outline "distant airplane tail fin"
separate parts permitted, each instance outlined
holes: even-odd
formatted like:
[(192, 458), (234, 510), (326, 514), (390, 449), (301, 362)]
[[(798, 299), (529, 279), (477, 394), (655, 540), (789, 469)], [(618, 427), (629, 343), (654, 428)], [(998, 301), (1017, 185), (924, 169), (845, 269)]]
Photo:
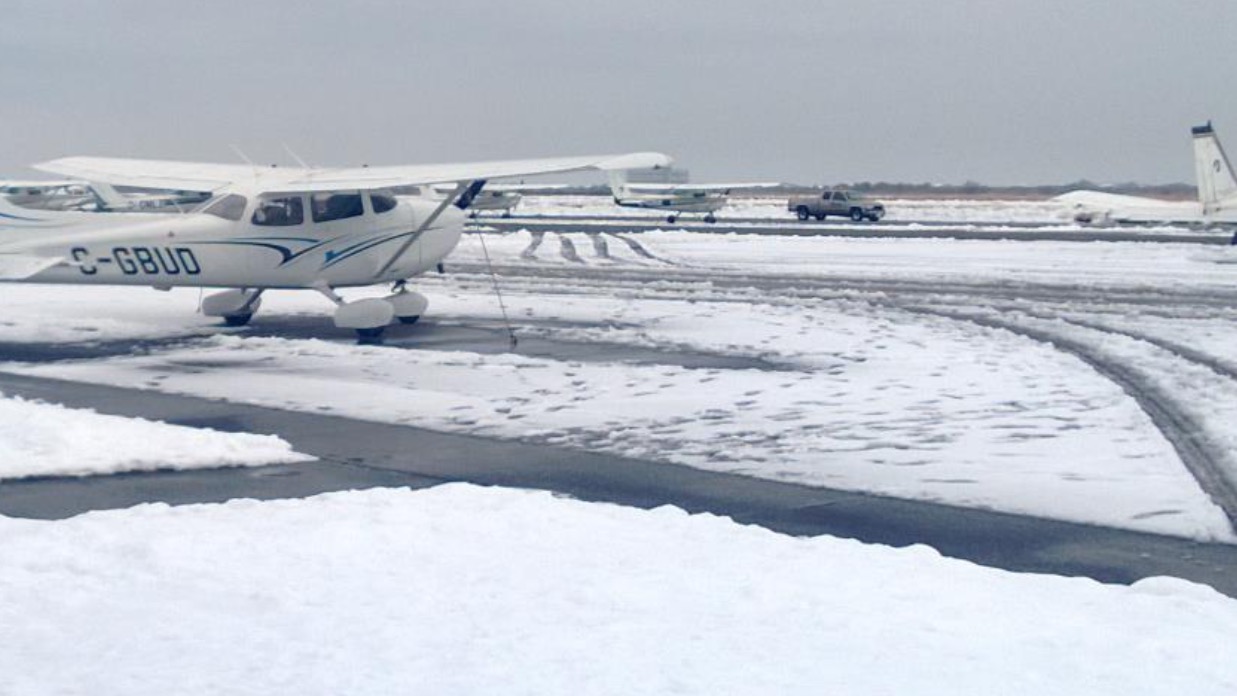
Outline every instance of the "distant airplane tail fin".
[(1204, 125), (1192, 128), (1196, 175), (1199, 200), (1202, 205), (1204, 214), (1212, 213), (1219, 209), (1220, 202), (1237, 196), (1237, 181), (1228, 158), (1214, 131), (1210, 122)]

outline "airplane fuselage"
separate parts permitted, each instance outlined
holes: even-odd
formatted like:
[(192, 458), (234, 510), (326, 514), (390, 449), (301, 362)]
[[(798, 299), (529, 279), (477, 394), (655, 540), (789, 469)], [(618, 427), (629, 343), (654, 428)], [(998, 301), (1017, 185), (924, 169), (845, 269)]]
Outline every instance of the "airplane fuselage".
[(718, 193), (692, 193), (690, 194), (660, 195), (630, 194), (614, 197), (615, 203), (620, 206), (678, 212), (693, 212), (708, 213), (718, 211), (728, 203), (728, 196)]
[[(0, 217), (0, 253), (59, 259), (57, 263), (23, 280), (40, 283), (270, 288), (349, 287), (410, 278), (432, 269), (456, 247), (462, 231), (464, 213), (453, 207), (446, 208), (430, 227), (420, 233), (392, 267), (378, 273), (437, 206), (432, 202), (391, 198), (392, 206), (380, 212), (367, 194), (351, 216), (319, 220), (309, 213), (308, 193), (298, 207), (298, 223), (284, 218), (263, 225), (261, 197), (245, 197), (244, 207), (230, 219), (209, 213), (47, 213), (32, 211)], [(280, 195), (282, 202), (296, 196)]]

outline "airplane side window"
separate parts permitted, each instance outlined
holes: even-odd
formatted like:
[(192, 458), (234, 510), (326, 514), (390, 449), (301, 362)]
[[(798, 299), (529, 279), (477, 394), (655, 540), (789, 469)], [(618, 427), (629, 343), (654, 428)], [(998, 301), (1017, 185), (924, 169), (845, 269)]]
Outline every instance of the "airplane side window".
[(312, 217), (314, 222), (324, 222), (360, 216), (364, 213), (361, 194), (355, 193), (321, 193), (313, 194), (311, 199)]
[(375, 214), (379, 214), (388, 212), (396, 207), (397, 201), (395, 197), (389, 193), (383, 192), (375, 192), (370, 194), (372, 207)]
[(300, 196), (289, 196), (276, 198), (261, 199), (255, 209), (252, 219), (253, 225), (264, 226), (294, 226), (302, 224), (304, 220), (302, 200)]
[(203, 208), (201, 212), (232, 221), (239, 221), (243, 216), (247, 203), (247, 199), (243, 196), (236, 194), (229, 194), (210, 204)]

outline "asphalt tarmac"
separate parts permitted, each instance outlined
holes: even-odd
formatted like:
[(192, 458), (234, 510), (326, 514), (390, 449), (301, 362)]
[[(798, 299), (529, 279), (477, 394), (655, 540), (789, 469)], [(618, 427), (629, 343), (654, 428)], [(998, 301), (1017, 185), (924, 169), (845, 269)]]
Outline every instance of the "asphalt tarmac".
[[(786, 483), (541, 445), (435, 432), (417, 428), (234, 404), (204, 399), (0, 373), (0, 392), (114, 414), (222, 430), (277, 434), (319, 461), (306, 464), (188, 471), (163, 471), (87, 477), (49, 477), (0, 482), (0, 515), (50, 519), (147, 502), (179, 504), (217, 502), (239, 497), (265, 499), (300, 497), (323, 492), (384, 486), (426, 487), (451, 482), (548, 490), (582, 499), (648, 508), (671, 504), (692, 512), (708, 512), (792, 535), (832, 535), (898, 546), (925, 543), (950, 556), (1008, 570), (1088, 577), (1107, 582), (1127, 583), (1152, 575), (1172, 575), (1207, 584), (1237, 598), (1237, 546), (1194, 542), (1169, 537)], [(506, 336), (497, 326), (431, 323), (394, 330), (387, 344), (433, 349), (505, 350)], [(670, 364), (716, 364), (720, 356), (682, 354), (622, 355), (626, 347), (541, 342), (527, 347), (529, 351), (571, 352), (575, 359), (631, 359), (664, 361)], [(292, 319), (274, 329), (296, 333), (301, 319)], [(14, 346), (0, 345), (0, 359), (14, 359)], [(44, 345), (43, 359), (62, 359)], [(72, 358), (87, 357), (82, 346), (76, 346)], [(103, 344), (94, 348), (100, 355), (112, 352)]]

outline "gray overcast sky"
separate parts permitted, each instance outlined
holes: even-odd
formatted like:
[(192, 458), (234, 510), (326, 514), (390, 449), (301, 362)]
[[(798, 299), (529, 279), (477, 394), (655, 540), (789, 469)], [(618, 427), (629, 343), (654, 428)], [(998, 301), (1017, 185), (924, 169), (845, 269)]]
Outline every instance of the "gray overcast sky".
[(1211, 118), (1221, 137), (1237, 143), (1237, 4), (1229, 0), (966, 0), (734, 1), (627, 0), (599, 3), (562, 0), (399, 2), (234, 2), (230, 0), (70, 2), (7, 0), (0, 7), (1, 175), (28, 176), (27, 164), (71, 153), (234, 162), (233, 143), (257, 160), (287, 162), (283, 141), (313, 164), (414, 163), (655, 149), (674, 155), (697, 181), (772, 179), (807, 183), (867, 180), (1009, 183), (1136, 180), (1147, 183), (1193, 180), (1188, 127)]

